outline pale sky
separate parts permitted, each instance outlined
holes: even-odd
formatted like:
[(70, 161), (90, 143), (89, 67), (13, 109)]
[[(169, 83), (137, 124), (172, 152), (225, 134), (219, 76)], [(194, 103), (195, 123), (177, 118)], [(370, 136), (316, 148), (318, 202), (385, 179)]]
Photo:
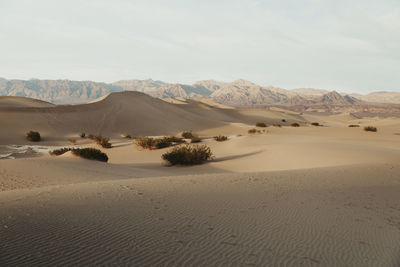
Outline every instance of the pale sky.
[(168, 82), (192, 83), (198, 80), (213, 79), (223, 81), (231, 81), (241, 78), (249, 80), (261, 85), (273, 85), (289, 89), (303, 87), (321, 88), (347, 92), (400, 91), (400, 0), (394, 0), (224, 0), (130, 0), (0, 0), (0, 77), (11, 79), (57, 79), (90, 80), (109, 82), (125, 79), (144, 79), (151, 78)]

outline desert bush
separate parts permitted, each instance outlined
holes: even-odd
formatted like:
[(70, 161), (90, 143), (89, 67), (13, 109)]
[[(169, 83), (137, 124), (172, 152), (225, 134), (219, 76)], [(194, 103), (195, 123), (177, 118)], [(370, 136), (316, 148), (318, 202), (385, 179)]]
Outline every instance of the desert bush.
[(283, 127), (279, 124), (273, 124), (274, 127), (280, 127), (278, 128)]
[(50, 156), (51, 155), (58, 156), (63, 154), (71, 150), (71, 148), (67, 148), (65, 147), (63, 148), (58, 149), (51, 151), (49, 151)]
[(286, 120), (284, 119), (280, 120), (283, 122), (286, 122)]
[(227, 136), (219, 135), (218, 136), (214, 136), (214, 140), (218, 141), (219, 142), (225, 141), (229, 139), (228, 138)]
[(35, 131), (31, 131), (33, 130), (29, 131), (26, 135), (27, 140), (33, 142), (37, 142), (41, 141), (41, 137), (39, 132)]
[(100, 145), (104, 148), (111, 148), (112, 146), (113, 145), (109, 142), (110, 138), (107, 138), (103, 137), (100, 135), (95, 136), (89, 133), (88, 138), (92, 140), (97, 144)]
[(186, 131), (182, 132), (181, 136), (186, 139), (190, 139), (194, 136), (192, 132), (190, 131)]
[(142, 138), (137, 138), (135, 141), (137, 145), (142, 147), (146, 149), (152, 149), (154, 141), (153, 142), (154, 138), (146, 137), (140, 137)]
[(365, 128), (364, 126), (364, 131), (377, 132), (377, 128), (373, 126), (366, 126)]
[(112, 144), (108, 141), (111, 139), (107, 138), (103, 138), (102, 136), (96, 136), (95, 140), (97, 144), (101, 145), (104, 148), (111, 148), (112, 146)]
[(322, 126), (317, 122), (312, 122), (311, 125), (316, 126)]
[(294, 127), (300, 127), (299, 123), (292, 123), (291, 126)]
[(253, 129), (248, 130), (249, 135), (250, 134), (254, 134), (257, 133), (257, 130), (253, 128)]
[(349, 127), (360, 127), (360, 125), (359, 125), (352, 124), (352, 125), (347, 126)]
[(135, 140), (137, 145), (142, 147), (146, 149), (159, 149), (171, 146), (176, 144), (180, 144), (184, 142), (185, 141), (181, 138), (172, 136), (166, 136), (168, 137), (156, 138), (146, 137), (138, 138)]
[(81, 156), (80, 157), (92, 160), (96, 160), (104, 162), (107, 162), (108, 160), (108, 156), (104, 153), (98, 149), (92, 148), (74, 148), (76, 149), (71, 149), (72, 153), (77, 156)]
[(82, 134), (81, 132), (79, 136), (82, 138), (85, 138), (86, 137), (86, 133), (82, 132)]
[(256, 127), (267, 127), (267, 125), (263, 122), (257, 122), (256, 125)]
[(192, 165), (201, 164), (212, 158), (212, 153), (210, 148), (205, 145), (197, 145), (193, 146), (187, 145), (183, 145), (174, 148), (167, 152), (162, 155), (162, 159), (166, 160), (172, 165)]

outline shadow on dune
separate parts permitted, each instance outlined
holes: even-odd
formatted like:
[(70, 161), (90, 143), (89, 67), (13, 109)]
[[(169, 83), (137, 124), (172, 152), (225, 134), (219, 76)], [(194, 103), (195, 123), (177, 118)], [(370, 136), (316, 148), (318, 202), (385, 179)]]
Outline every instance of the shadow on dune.
[(229, 160), (238, 159), (254, 155), (260, 154), (264, 150), (260, 150), (256, 151), (248, 153), (237, 155), (228, 156), (224, 157), (220, 157), (213, 160), (211, 161), (216, 162), (226, 161)]

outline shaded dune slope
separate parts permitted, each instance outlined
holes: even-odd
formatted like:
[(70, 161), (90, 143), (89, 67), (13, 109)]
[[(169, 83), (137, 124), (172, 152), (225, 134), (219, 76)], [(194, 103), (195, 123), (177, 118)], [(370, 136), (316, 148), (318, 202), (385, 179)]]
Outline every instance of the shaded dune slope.
[(47, 141), (65, 140), (66, 136), (84, 132), (112, 136), (118, 136), (122, 133), (128, 133), (132, 135), (156, 135), (175, 134), (182, 130), (201, 130), (219, 127), (231, 122), (253, 123), (260, 119), (269, 117), (243, 113), (235, 109), (224, 109), (196, 101), (188, 101), (188, 105), (174, 105), (139, 92), (123, 92), (111, 94), (99, 101), (80, 105), (73, 105), (43, 106), (39, 107), (27, 105), (0, 107), (0, 120), (4, 128), (0, 132), (1, 143), (16, 143), (24, 141), (23, 137), (27, 131), (32, 129), (40, 131)]

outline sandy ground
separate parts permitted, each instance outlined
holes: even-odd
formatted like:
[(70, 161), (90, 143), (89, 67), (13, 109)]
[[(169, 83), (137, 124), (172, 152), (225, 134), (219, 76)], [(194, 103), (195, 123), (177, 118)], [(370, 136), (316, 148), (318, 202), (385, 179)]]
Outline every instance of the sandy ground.
[[(161, 161), (161, 156), (167, 149), (148, 151), (139, 149), (128, 139), (112, 138), (113, 148), (102, 150), (109, 155), (109, 163), (86, 160), (69, 155), (54, 157), (44, 153), (14, 153), (15, 159), (0, 159), (0, 266), (84, 265), (179, 266), (400, 266), (400, 119), (357, 118), (349, 114), (333, 116), (302, 115), (279, 110), (213, 110), (206, 106), (204, 115), (217, 112), (220, 119), (225, 116), (250, 119), (236, 122), (224, 120), (220, 123), (201, 125), (196, 132), (203, 137), (214, 153), (216, 159), (203, 165), (188, 167), (170, 167)], [(269, 122), (279, 121), (282, 117), (300, 122), (302, 127), (267, 127), (265, 134), (247, 135), (251, 119), (261, 118)], [(349, 128), (347, 124), (373, 125), (378, 127), (378, 133), (365, 132), (362, 128)], [(198, 104), (188, 103), (183, 105), (188, 113), (202, 115)], [(219, 143), (208, 138), (218, 134), (229, 135), (229, 141)], [(68, 145), (66, 141), (40, 143), (44, 152), (53, 143)], [(78, 146), (95, 146), (86, 139), (78, 139)], [(4, 144), (0, 149), (0, 155), (13, 149)], [(16, 140), (15, 136), (1, 142), (10, 145)], [(308, 126), (313, 121), (319, 121), (324, 127)]]

